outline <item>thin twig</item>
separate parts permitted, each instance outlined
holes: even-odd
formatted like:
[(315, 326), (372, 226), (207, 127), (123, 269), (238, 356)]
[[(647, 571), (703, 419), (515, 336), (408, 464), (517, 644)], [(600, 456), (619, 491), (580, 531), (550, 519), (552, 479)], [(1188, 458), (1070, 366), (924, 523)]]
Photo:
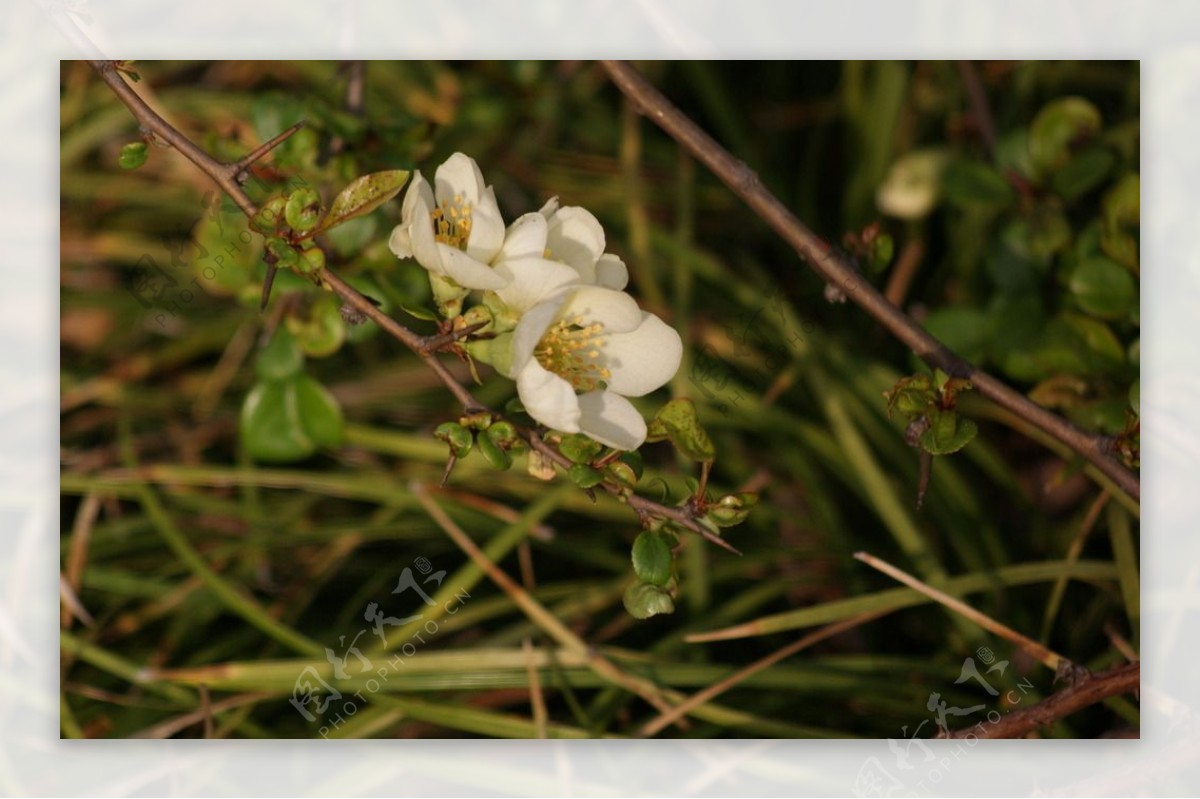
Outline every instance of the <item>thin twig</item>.
[(996, 147), (997, 138), (995, 126), (984, 88), (974, 64), (970, 61), (960, 60), (955, 62), (961, 78), (966, 89), (973, 119), (989, 154), (993, 154)]
[(526, 657), (526, 666), (529, 683), (530, 702), (537, 739), (543, 739), (547, 737), (546, 731), (548, 716), (547, 709), (540, 682), (539, 672), (534, 660), (534, 652), (531, 640), (527, 635), (522, 641), (522, 649)]
[(900, 569), (865, 552), (854, 553), (855, 558), (956, 612), (988, 631), (1011, 642), (1031, 657), (1042, 663), (1058, 675), (1072, 666), (1071, 661), (1013, 629), (1008, 627), (953, 597), (932, 587)]
[(971, 738), (1020, 738), (1039, 728), (1050, 724), (1091, 705), (1113, 696), (1138, 692), (1140, 687), (1140, 663), (1135, 662), (1116, 667), (1098, 674), (1087, 673), (1068, 686), (1035, 705), (1003, 715), (994, 723), (989, 720), (964, 729), (952, 731), (942, 737), (954, 739)]
[(1135, 499), (1140, 497), (1139, 478), (1111, 456), (1111, 439), (1081, 430), (955, 354), (866, 282), (850, 263), (797, 219), (760, 181), (757, 175), (700, 129), (639, 74), (627, 61), (602, 61), (604, 67), (620, 90), (639, 105), (642, 111), (718, 177), (791, 246), (825, 280), (841, 290), (925, 362), (953, 376), (969, 379), (977, 392), (1057, 438), (1105, 473)]
[(246, 180), (249, 167), (284, 142), (307, 124), (306, 120), (300, 120), (265, 143), (260, 145), (237, 161), (228, 166), (234, 177), (235, 181), (241, 184)]

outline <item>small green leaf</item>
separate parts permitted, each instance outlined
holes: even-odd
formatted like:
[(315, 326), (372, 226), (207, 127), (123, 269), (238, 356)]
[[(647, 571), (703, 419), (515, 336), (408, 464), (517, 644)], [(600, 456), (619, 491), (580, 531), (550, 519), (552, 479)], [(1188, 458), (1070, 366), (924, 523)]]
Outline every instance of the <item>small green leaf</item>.
[(273, 198), (263, 205), (250, 220), (250, 226), (256, 231), (264, 235), (271, 235), (277, 232), (284, 219), (284, 213), (287, 202), (287, 198), (281, 196)]
[(350, 219), (367, 214), (395, 196), (403, 187), (407, 181), (410, 173), (404, 170), (388, 170), (365, 175), (357, 179), (344, 188), (334, 200), (328, 213), (321, 225), (321, 230), (328, 229)]
[(567, 476), (571, 481), (580, 487), (586, 489), (591, 488), (599, 484), (603, 481), (603, 474), (598, 470), (584, 463), (575, 463), (567, 470)]
[(287, 241), (280, 237), (267, 237), (266, 242), (266, 248), (268, 252), (275, 256), (277, 267), (287, 269), (296, 269), (299, 265), (300, 255)]
[(432, 311), (422, 308), (417, 308), (400, 305), (400, 309), (414, 318), (426, 321), (437, 322), (439, 317)]
[(631, 557), (635, 573), (641, 581), (661, 587), (666, 586), (670, 579), (673, 559), (670, 542), (666, 534), (650, 530), (643, 530), (636, 538), (631, 551)]
[(1049, 174), (1062, 167), (1070, 157), (1072, 149), (1091, 138), (1100, 131), (1102, 122), (1100, 112), (1091, 102), (1081, 97), (1065, 97), (1047, 103), (1038, 113), (1030, 126), (1029, 143), (1030, 155), (1034, 166), (1043, 174)]
[(1116, 156), (1108, 148), (1098, 145), (1092, 145), (1084, 149), (1072, 157), (1051, 179), (1051, 187), (1061, 196), (1069, 200), (1079, 197), (1103, 182), (1116, 163)]
[(302, 374), (294, 379), (293, 387), (303, 429), (312, 442), (319, 447), (332, 447), (340, 445), (343, 439), (344, 427), (343, 415), (340, 406), (330, 392), (310, 375)]
[(498, 421), (491, 424), (485, 431), (486, 435), (499, 446), (504, 449), (509, 449), (520, 442), (516, 429), (510, 422), (504, 421)]
[(1007, 180), (991, 166), (978, 161), (960, 159), (950, 163), (942, 176), (942, 187), (946, 200), (954, 205), (990, 209), (1001, 209), (1011, 204), (1017, 195)]
[(271, 338), (258, 356), (255, 363), (256, 373), (264, 380), (282, 381), (300, 373), (304, 364), (304, 356), (294, 336), (286, 327), (277, 327)]
[(640, 582), (630, 585), (623, 594), (623, 603), (627, 611), (635, 618), (642, 620), (661, 614), (671, 614), (674, 610), (674, 604), (670, 595), (660, 587), (647, 583)]
[(148, 145), (144, 142), (131, 142), (123, 145), (118, 161), (119, 165), (125, 169), (135, 169), (143, 165), (146, 161), (148, 157)]
[(1101, 247), (1105, 253), (1126, 267), (1136, 271), (1139, 267), (1140, 199), (1140, 178), (1136, 173), (1122, 177), (1115, 186), (1106, 193), (1102, 202), (1102, 220)]
[(306, 234), (316, 229), (322, 215), (320, 196), (314, 188), (306, 187), (295, 190), (287, 199), (284, 210), (286, 223), (297, 233)]
[(293, 381), (265, 381), (257, 383), (246, 396), (240, 417), (239, 432), (241, 440), (251, 458), (268, 462), (293, 462), (307, 457), (315, 452), (316, 444), (306, 432), (302, 424)]
[(465, 457), (470, 451), (474, 444), (474, 434), (456, 422), (447, 422), (439, 425), (434, 432), (434, 437), (447, 443), (452, 453), (459, 458)]
[(492, 468), (503, 471), (510, 468), (512, 461), (509, 453), (500, 448), (495, 441), (486, 435), (476, 436), (476, 443), (480, 453)]
[(597, 457), (604, 446), (583, 434), (565, 434), (559, 444), (559, 451), (575, 464), (584, 464), (589, 463)]
[(961, 417), (954, 411), (935, 411), (929, 413), (930, 427), (920, 437), (921, 448), (933, 455), (946, 455), (960, 450), (978, 434), (978, 426), (973, 420)]
[(647, 441), (654, 442), (669, 439), (681, 453), (692, 460), (701, 461), (711, 461), (715, 459), (715, 449), (710, 438), (699, 422), (694, 403), (688, 398), (679, 398), (670, 401), (661, 409), (648, 426)]
[(744, 522), (752, 509), (758, 503), (758, 495), (750, 492), (738, 492), (724, 497), (712, 506), (706, 516), (708, 520), (719, 527), (729, 527), (738, 525)]
[(1068, 286), (1078, 306), (1087, 312), (1099, 317), (1113, 319), (1125, 317), (1134, 310), (1137, 303), (1137, 287), (1133, 276), (1121, 265), (1103, 256), (1097, 256), (1086, 260), (1077, 265), (1071, 273)]
[(321, 292), (316, 297), (303, 315), (287, 315), (285, 322), (287, 328), (295, 337), (303, 352), (311, 357), (326, 357), (338, 351), (346, 339), (346, 324), (340, 313), (340, 301), (334, 294)]

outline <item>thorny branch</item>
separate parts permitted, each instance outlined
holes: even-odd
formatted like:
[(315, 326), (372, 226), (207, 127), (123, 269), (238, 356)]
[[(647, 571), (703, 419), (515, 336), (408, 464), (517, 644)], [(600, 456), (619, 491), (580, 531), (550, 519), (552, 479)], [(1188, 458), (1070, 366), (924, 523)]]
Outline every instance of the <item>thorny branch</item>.
[[(118, 71), (116, 62), (109, 60), (89, 60), (91, 65), (137, 120), (144, 136), (154, 137), (176, 149), (216, 183), (238, 206), (249, 219), (259, 210), (243, 188), (239, 178), (254, 161), (250, 156), (261, 157), (301, 127), (299, 122), (237, 162), (229, 164), (218, 161), (195, 145), (190, 139), (158, 114), (127, 84)], [(487, 408), (453, 377), (437, 355), (438, 348), (447, 342), (444, 334), (423, 337), (404, 327), (378, 308), (374, 303), (343, 280), (328, 267), (321, 272), (324, 283), (344, 302), (371, 320), (421, 358), (458, 400), (466, 413), (488, 412)], [(622, 497), (641, 519), (655, 517), (670, 521), (729, 551), (740, 554), (734, 547), (697, 522), (693, 506), (669, 507), (637, 495), (610, 481), (604, 481), (599, 485), (618, 498)], [(562, 467), (569, 468), (572, 462), (534, 432), (526, 430), (525, 437), (538, 451)], [(271, 274), (270, 268), (263, 296), (269, 291)]]
[(1098, 468), (1134, 499), (1140, 499), (1140, 479), (1112, 456), (1112, 439), (1083, 431), (952, 352), (862, 278), (846, 259), (810, 230), (764, 187), (756, 174), (713, 140), (625, 61), (604, 61), (600, 62), (620, 90), (671, 137), (703, 163), (771, 227), (829, 284), (836, 286), (928, 364), (956, 377), (969, 379), (978, 393), (1056, 438)]

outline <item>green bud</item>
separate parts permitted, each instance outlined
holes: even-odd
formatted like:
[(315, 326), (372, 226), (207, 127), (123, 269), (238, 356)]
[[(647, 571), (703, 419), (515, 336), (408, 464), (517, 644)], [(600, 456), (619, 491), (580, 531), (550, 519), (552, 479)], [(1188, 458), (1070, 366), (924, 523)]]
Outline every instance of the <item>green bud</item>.
[(636, 485), (638, 479), (636, 473), (628, 463), (619, 460), (614, 462), (607, 467), (607, 474), (624, 485), (628, 486), (632, 486)]
[(473, 433), (456, 422), (447, 422), (438, 426), (434, 432), (434, 437), (447, 443), (452, 453), (459, 458), (465, 457), (471, 450), (474, 439)]
[(568, 470), (567, 475), (570, 480), (580, 487), (586, 489), (591, 488), (599, 484), (603, 481), (603, 476), (601, 472), (594, 468), (584, 463), (576, 463)]
[(324, 269), (326, 261), (324, 251), (318, 247), (313, 247), (302, 250), (297, 260), (297, 271), (303, 274), (319, 273)]
[(497, 445), (494, 440), (485, 434), (478, 437), (477, 442), (478, 448), (481, 454), (490, 466), (498, 470), (506, 470), (512, 465), (511, 456)]
[(125, 144), (122, 148), (118, 161), (120, 166), (125, 169), (135, 169), (143, 165), (147, 159), (148, 155), (147, 143), (139, 141)]
[(287, 199), (284, 211), (285, 221), (296, 233), (305, 234), (316, 228), (322, 217), (319, 194), (313, 188), (301, 188), (293, 192)]
[(501, 421), (491, 424), (486, 431), (486, 436), (503, 449), (507, 450), (512, 448), (516, 443), (520, 441), (515, 428), (512, 424), (506, 421)]
[(264, 235), (270, 235), (277, 232), (284, 217), (284, 211), (287, 199), (281, 196), (273, 198), (261, 207), (255, 215), (250, 219), (250, 226), (256, 231)]
[(746, 492), (740, 492), (723, 497), (711, 507), (706, 516), (708, 520), (719, 527), (728, 527), (740, 524), (748, 517), (750, 510), (758, 501), (757, 494)]
[(465, 415), (459, 418), (459, 422), (462, 426), (476, 430), (485, 430), (489, 428), (492, 423), (492, 415), (486, 411), (480, 411), (474, 413)]
[(597, 458), (604, 446), (585, 435), (576, 433), (564, 435), (559, 445), (560, 452), (574, 463), (579, 464), (586, 464)]
[(635, 482), (641, 479), (644, 471), (643, 464), (643, 457), (640, 451), (635, 450), (625, 452), (619, 457), (618, 462), (626, 464), (631, 468), (635, 476)]
[(463, 327), (469, 327), (480, 323), (484, 323), (484, 327), (479, 328), (473, 335), (481, 334), (490, 331), (492, 320), (492, 316), (490, 311), (482, 305), (475, 305), (464, 313), (461, 318)]
[(277, 260), (276, 265), (282, 268), (295, 269), (299, 264), (299, 255), (288, 242), (279, 237), (272, 236), (267, 238), (266, 243), (266, 248)]

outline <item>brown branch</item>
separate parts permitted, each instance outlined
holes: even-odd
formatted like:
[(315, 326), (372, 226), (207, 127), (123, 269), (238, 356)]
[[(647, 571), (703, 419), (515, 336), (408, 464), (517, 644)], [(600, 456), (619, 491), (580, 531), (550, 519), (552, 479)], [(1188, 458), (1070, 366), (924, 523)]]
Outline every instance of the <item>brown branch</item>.
[(974, 738), (1020, 738), (1039, 728), (1050, 724), (1091, 705), (1117, 695), (1139, 692), (1140, 686), (1140, 663), (1136, 662), (1119, 666), (1099, 674), (1086, 673), (1067, 687), (1035, 705), (1003, 715), (997, 722), (981, 722), (971, 727), (953, 731), (944, 736), (951, 739)]
[(1111, 456), (1111, 440), (1082, 430), (1035, 403), (992, 376), (975, 367), (943, 345), (863, 279), (847, 260), (812, 232), (763, 186), (756, 174), (707, 135), (638, 73), (627, 61), (601, 61), (614, 83), (671, 137), (706, 166), (731, 189), (830, 284), (836, 286), (928, 364), (956, 377), (969, 379), (978, 393), (1055, 437), (1098, 468), (1134, 499), (1140, 498), (1140, 479)]
[(997, 138), (995, 126), (984, 88), (974, 65), (971, 61), (960, 60), (955, 62), (967, 93), (973, 119), (989, 154), (993, 154), (996, 147)]
[[(138, 121), (143, 131), (171, 145), (213, 180), (238, 206), (249, 219), (259, 211), (236, 178), (245, 168), (244, 159), (231, 164), (222, 163), (208, 155), (177, 129), (150, 108), (119, 74), (114, 61), (92, 60), (91, 65)], [(436, 354), (438, 348), (466, 334), (471, 328), (446, 334), (422, 337), (395, 321), (326, 266), (321, 274), (323, 282), (347, 304), (371, 320), (421, 358), (459, 402), (467, 413), (489, 412), (487, 408), (456, 380)], [(688, 508), (671, 508), (634, 494), (625, 495), (624, 489), (611, 480), (599, 484), (614, 495), (623, 496), (639, 517), (656, 516), (673, 522), (736, 554), (742, 554), (719, 537), (697, 523)], [(573, 465), (568, 459), (533, 433), (522, 431), (524, 436), (540, 451), (565, 469)], [(261, 155), (299, 129), (300, 122), (254, 151)], [(275, 267), (268, 262), (268, 272), (264, 287), (264, 304)]]

